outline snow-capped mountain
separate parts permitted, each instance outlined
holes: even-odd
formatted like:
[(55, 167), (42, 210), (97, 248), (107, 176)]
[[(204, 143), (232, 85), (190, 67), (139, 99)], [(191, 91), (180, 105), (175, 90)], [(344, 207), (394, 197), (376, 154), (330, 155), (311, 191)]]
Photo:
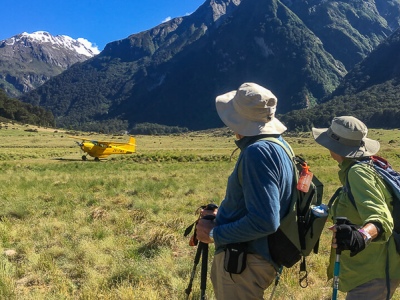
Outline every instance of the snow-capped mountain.
[(56, 49), (67, 49), (71, 50), (88, 57), (92, 57), (98, 54), (99, 50), (95, 47), (88, 41), (82, 38), (74, 39), (70, 37), (65, 35), (61, 35), (53, 36), (45, 31), (38, 31), (30, 34), (25, 32), (19, 35), (14, 36), (9, 39), (4, 41), (6, 45), (11, 46), (17, 43), (26, 43), (26, 41), (35, 42), (43, 44), (50, 43)]
[(41, 85), (52, 77), (59, 74), (70, 67), (75, 63), (82, 62), (97, 55), (99, 51), (92, 43), (82, 38), (74, 39), (65, 35), (60, 35), (54, 36), (45, 31), (38, 31), (30, 34), (25, 32), (14, 36), (5, 40), (0, 41), (0, 88), (4, 89), (8, 95), (15, 97), (21, 94), (29, 91)]

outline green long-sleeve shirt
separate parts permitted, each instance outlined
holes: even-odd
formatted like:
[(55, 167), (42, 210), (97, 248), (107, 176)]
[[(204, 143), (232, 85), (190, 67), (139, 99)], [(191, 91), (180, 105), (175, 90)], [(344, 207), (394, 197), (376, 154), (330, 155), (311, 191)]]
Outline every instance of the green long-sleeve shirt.
[[(353, 223), (362, 226), (370, 222), (377, 222), (382, 225), (383, 231), (379, 238), (373, 240), (371, 244), (365, 249), (353, 257), (350, 257), (350, 251), (341, 251), (340, 263), (339, 290), (346, 292), (364, 283), (377, 278), (386, 278), (387, 257), (389, 257), (389, 273), (391, 279), (400, 279), (400, 256), (396, 251), (394, 241), (391, 235), (393, 228), (392, 207), (391, 202), (393, 198), (382, 180), (373, 168), (367, 164), (355, 164), (353, 167), (354, 160), (350, 159), (346, 159), (339, 165), (340, 171), (338, 172), (341, 183), (345, 185), (347, 176), (357, 208), (352, 204), (347, 194), (343, 191), (339, 194), (330, 211), (333, 218), (338, 217), (345, 217)], [(331, 249), (330, 263), (328, 269), (328, 277), (332, 279), (335, 259), (335, 249)]]

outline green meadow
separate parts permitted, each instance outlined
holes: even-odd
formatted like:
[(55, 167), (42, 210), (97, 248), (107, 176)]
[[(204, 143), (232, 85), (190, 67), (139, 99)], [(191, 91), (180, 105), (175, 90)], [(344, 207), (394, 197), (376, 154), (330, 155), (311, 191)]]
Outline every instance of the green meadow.
[[(197, 248), (189, 245), (189, 237), (184, 237), (184, 230), (198, 218), (198, 208), (209, 203), (219, 204), (224, 196), (227, 179), (238, 157), (232, 133), (226, 130), (198, 132), (167, 136), (136, 136), (137, 152), (132, 155), (115, 155), (96, 163), (90, 156), (86, 162), (81, 160), (82, 152), (70, 135), (80, 135), (98, 140), (128, 141), (128, 136), (73, 133), (59, 130), (6, 123), (0, 123), (0, 299), (66, 299), (186, 299), (185, 290), (188, 286)], [(327, 229), (323, 233), (318, 254), (307, 257), (308, 288), (299, 287), (299, 266), (284, 270), (273, 299), (331, 299), (333, 282), (327, 280), (326, 270), (331, 236)], [(337, 166), (326, 150), (316, 144), (309, 133), (288, 134), (284, 135), (297, 153), (307, 160), (312, 170), (325, 185), (324, 203), (326, 203), (339, 184), (337, 177)], [(400, 130), (376, 130), (369, 131), (369, 136), (382, 142), (380, 155), (389, 160), (396, 169), (400, 170)], [(200, 299), (200, 263), (194, 278), (190, 299)], [(212, 285), (208, 279), (206, 293), (209, 299), (213, 299)], [(209, 270), (211, 266), (213, 245), (210, 245)], [(273, 286), (265, 292), (265, 299), (269, 299)], [(399, 290), (393, 299), (400, 299)], [(344, 299), (344, 295), (339, 293), (339, 299)]]

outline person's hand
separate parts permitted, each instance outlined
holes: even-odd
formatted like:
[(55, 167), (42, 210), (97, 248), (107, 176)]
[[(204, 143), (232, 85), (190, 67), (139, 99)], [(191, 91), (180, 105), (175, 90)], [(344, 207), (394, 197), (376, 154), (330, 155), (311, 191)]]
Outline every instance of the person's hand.
[(347, 219), (344, 224), (336, 224), (330, 228), (333, 232), (332, 247), (337, 249), (341, 251), (344, 250), (351, 250), (350, 256), (352, 257), (364, 250), (366, 246), (365, 242), (364, 237), (358, 230), (357, 226), (349, 221)]
[(213, 243), (214, 241), (209, 235), (210, 232), (212, 228), (214, 228), (216, 225), (214, 221), (209, 219), (199, 219), (196, 226), (196, 236), (198, 240), (204, 243)]

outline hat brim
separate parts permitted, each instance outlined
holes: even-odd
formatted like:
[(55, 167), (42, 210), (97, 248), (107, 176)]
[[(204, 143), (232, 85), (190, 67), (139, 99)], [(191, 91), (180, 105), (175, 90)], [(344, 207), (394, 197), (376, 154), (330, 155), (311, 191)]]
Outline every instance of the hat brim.
[(255, 136), (261, 134), (281, 134), (287, 130), (286, 126), (283, 125), (278, 119), (274, 117), (268, 123), (252, 121), (242, 117), (235, 109), (233, 105), (232, 100), (236, 94), (236, 91), (232, 91), (225, 94), (221, 95), (216, 98), (216, 108), (219, 116), (226, 126), (227, 126), (234, 132), (244, 136)]
[(349, 158), (353, 158), (364, 157), (374, 155), (379, 151), (380, 147), (380, 142), (367, 138), (363, 138), (364, 146), (357, 146), (357, 147), (345, 145), (329, 137), (327, 133), (328, 128), (312, 128), (312, 133), (314, 138), (317, 143), (337, 154), (341, 156)]

